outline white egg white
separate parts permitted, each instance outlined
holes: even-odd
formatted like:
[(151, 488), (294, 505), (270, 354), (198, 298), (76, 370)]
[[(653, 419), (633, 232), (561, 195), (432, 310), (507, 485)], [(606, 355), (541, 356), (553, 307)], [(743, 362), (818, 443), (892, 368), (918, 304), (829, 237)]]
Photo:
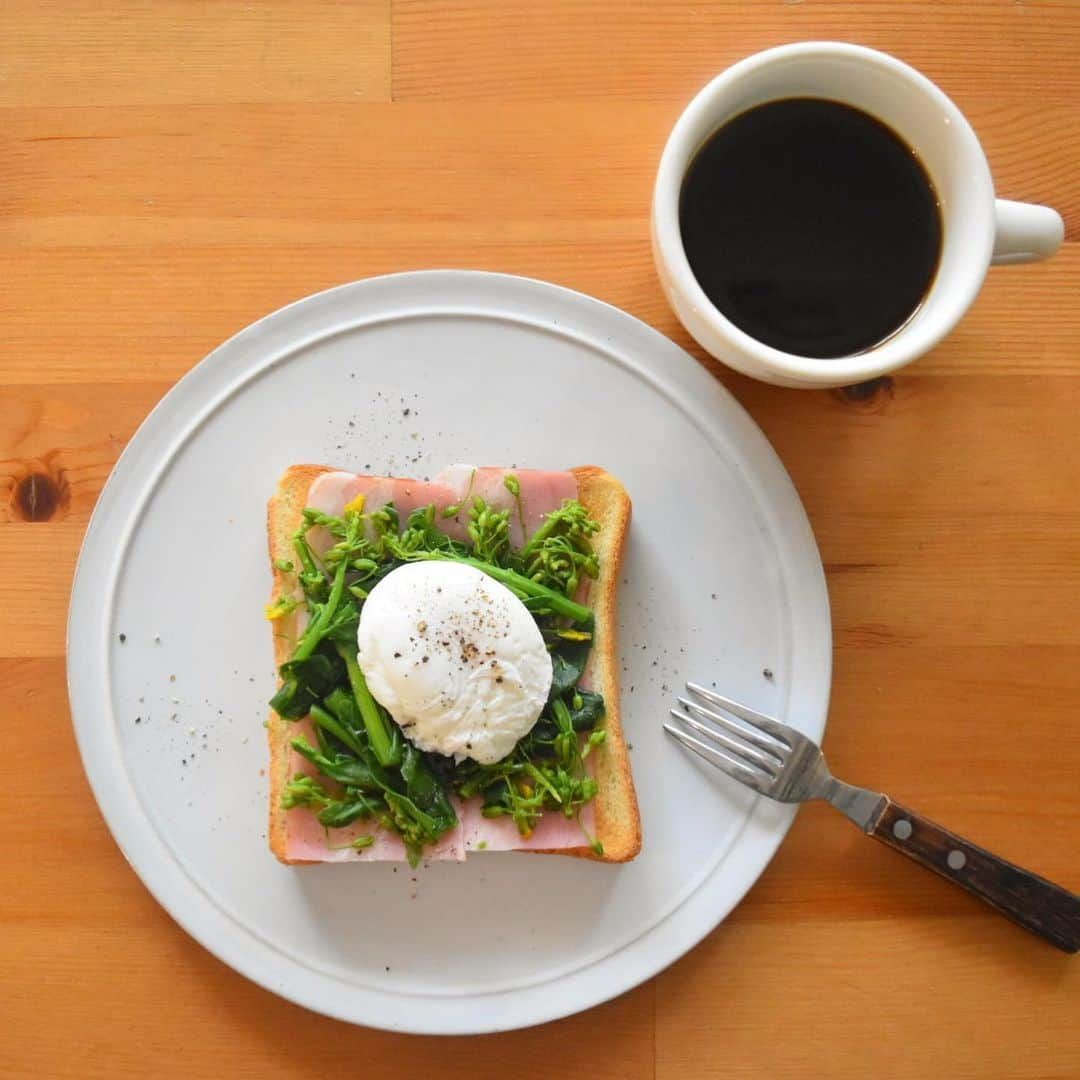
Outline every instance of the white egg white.
[(506, 757), (535, 724), (547, 700), (552, 680), (552, 662), (536, 622), (520, 600), (507, 588), (476, 568), (451, 562), (429, 561), (405, 564), (391, 572), (371, 592), (362, 607), (358, 633), (358, 662), (373, 697), (388, 710), (407, 738), (420, 749), (490, 765)]

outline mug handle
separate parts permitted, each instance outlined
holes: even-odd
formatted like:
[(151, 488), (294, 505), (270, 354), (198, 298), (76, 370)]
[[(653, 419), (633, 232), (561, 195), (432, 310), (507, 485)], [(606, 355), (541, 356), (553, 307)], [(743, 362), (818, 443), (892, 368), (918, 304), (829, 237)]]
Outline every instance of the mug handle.
[(1050, 257), (1057, 251), (1064, 239), (1064, 223), (1060, 213), (1049, 207), (997, 198), (995, 202), (996, 216), (996, 231), (991, 263), (995, 265), (1016, 264), (1042, 260)]

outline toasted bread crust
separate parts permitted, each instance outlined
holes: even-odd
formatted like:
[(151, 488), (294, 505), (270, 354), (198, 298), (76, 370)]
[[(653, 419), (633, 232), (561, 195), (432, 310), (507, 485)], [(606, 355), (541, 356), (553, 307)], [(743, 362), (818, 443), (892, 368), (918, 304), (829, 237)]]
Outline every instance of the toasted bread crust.
[[(626, 743), (621, 724), (616, 606), (623, 552), (631, 514), (631, 501), (620, 482), (598, 466), (583, 466), (571, 470), (578, 482), (578, 498), (602, 527), (594, 540), (600, 563), (600, 577), (591, 584), (588, 602), (595, 614), (594, 642), (585, 678), (605, 697), (607, 738), (593, 753), (593, 769), (599, 788), (594, 804), (596, 835), (604, 848), (599, 856), (588, 846), (542, 850), (535, 853), (570, 855), (615, 863), (628, 861), (638, 854), (641, 846), (641, 825)], [(268, 504), (268, 537), (273, 576), (272, 600), (284, 595), (301, 595), (292, 577), (272, 565), (278, 560), (294, 560), (292, 538), (301, 524), (310, 486), (319, 475), (333, 470), (327, 465), (294, 465), (285, 472)], [(286, 811), (281, 808), (281, 793), (288, 780), (290, 724), (271, 711), (268, 727), (270, 754), (269, 846), (276, 857), (285, 864), (309, 863), (287, 857)], [(297, 635), (297, 615), (293, 613), (273, 622), (275, 663), (278, 667), (291, 656)]]
[(571, 470), (578, 480), (579, 499), (602, 527), (595, 539), (601, 573), (590, 589), (589, 604), (595, 612), (594, 644), (586, 676), (605, 699), (605, 741), (595, 751), (594, 774), (600, 787), (594, 805), (597, 835), (603, 846), (603, 856), (597, 856), (587, 847), (581, 854), (611, 862), (625, 862), (635, 857), (640, 850), (642, 839), (640, 816), (632, 777), (628, 747), (622, 727), (620, 702), (617, 598), (624, 550), (631, 517), (631, 501), (620, 481), (598, 466), (584, 466)]
[[(288, 594), (300, 600), (302, 594), (293, 576), (278, 569), (275, 563), (280, 560), (291, 561), (295, 559), (292, 538), (300, 527), (310, 487), (318, 476), (331, 470), (328, 466), (310, 465), (293, 465), (285, 472), (268, 504), (267, 527), (270, 560), (273, 577), (271, 601)], [(269, 845), (274, 855), (283, 863), (307, 863), (311, 860), (295, 860), (287, 857), (287, 839), (286, 810), (281, 807), (282, 792), (289, 778), (290, 723), (271, 710), (267, 727), (270, 752), (269, 787)], [(293, 613), (272, 622), (275, 668), (279, 668), (293, 653), (297, 636), (298, 617)]]

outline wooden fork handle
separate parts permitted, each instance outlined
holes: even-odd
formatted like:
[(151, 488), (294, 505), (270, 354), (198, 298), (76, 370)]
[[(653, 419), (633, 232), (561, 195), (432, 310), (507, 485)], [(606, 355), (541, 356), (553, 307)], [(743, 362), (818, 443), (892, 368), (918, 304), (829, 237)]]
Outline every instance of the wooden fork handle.
[(960, 837), (941, 826), (886, 797), (884, 807), (867, 831), (872, 836), (967, 890), (996, 909), (1002, 914), (1066, 952), (1075, 954), (1080, 948), (1080, 896), (1015, 865)]

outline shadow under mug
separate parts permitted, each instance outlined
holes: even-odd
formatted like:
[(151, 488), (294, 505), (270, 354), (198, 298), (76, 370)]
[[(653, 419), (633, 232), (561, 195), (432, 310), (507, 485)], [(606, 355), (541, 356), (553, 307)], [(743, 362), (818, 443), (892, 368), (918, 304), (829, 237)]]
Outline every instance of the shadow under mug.
[[(913, 68), (888, 55), (868, 48), (838, 42), (806, 42), (769, 49), (740, 61), (713, 80), (688, 105), (672, 130), (661, 157), (652, 205), (652, 238), (654, 257), (664, 291), (679, 320), (707, 352), (742, 373), (775, 384), (793, 387), (846, 386), (896, 370), (927, 352), (955, 327), (975, 298), (990, 265), (1033, 261), (1051, 256), (1063, 241), (1064, 225), (1059, 213), (1047, 207), (996, 199), (989, 166), (978, 139), (964, 115), (938, 87)], [(761, 103), (793, 97), (814, 97), (846, 103), (885, 121), (918, 155), (936, 187), (944, 229), (936, 277), (919, 307), (902, 327), (883, 342), (855, 355), (824, 359), (799, 356), (765, 345), (733, 324), (710, 301), (695, 278), (683, 246), (679, 222), (679, 202), (683, 178), (698, 148), (723, 123)]]

